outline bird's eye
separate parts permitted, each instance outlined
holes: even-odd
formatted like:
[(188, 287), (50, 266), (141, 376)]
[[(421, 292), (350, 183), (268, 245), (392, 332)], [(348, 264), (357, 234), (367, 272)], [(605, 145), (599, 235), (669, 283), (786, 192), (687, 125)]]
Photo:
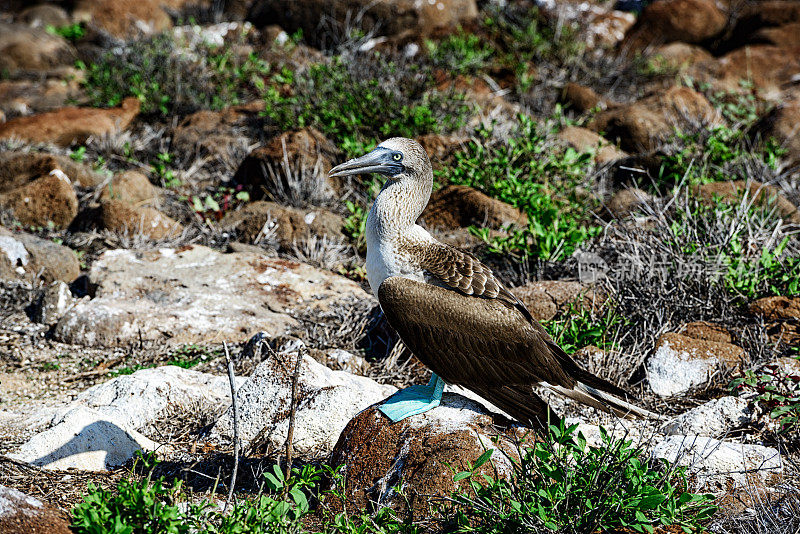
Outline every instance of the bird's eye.
[(395, 161), (400, 161), (402, 158), (402, 154), (400, 153), (395, 153), (392, 155), (392, 159)]

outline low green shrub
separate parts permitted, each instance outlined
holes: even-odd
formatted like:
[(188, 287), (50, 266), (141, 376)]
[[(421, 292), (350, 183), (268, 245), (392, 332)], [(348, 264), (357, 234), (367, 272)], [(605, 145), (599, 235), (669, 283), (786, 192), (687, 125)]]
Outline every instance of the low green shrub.
[[(756, 404), (760, 405), (778, 425), (778, 434), (791, 435), (796, 439), (800, 434), (800, 376), (787, 371), (778, 364), (768, 364), (756, 371), (746, 370), (743, 375), (733, 380), (730, 385), (732, 393), (737, 395), (754, 394)], [(795, 356), (794, 359), (800, 359), (800, 356)]]
[(246, 94), (257, 95), (264, 89), (264, 80), (270, 72), (269, 66), (254, 54), (243, 57), (233, 53), (232, 47), (203, 45), (194, 50), (183, 48), (170, 34), (162, 34), (132, 42), (104, 53), (96, 62), (78, 64), (85, 72), (84, 86), (91, 105), (101, 107), (118, 105), (125, 97), (136, 96), (142, 103), (141, 112), (165, 115), (192, 112), (201, 109), (218, 109), (240, 103)]
[(714, 513), (713, 496), (689, 493), (685, 468), (670, 467), (665, 461), (646, 461), (644, 452), (629, 441), (613, 439), (601, 426), (602, 447), (588, 445), (581, 433), (576, 434), (577, 424), (569, 427), (550, 425), (548, 439), (521, 447), (519, 461), (512, 461), (513, 473), (509, 480), (477, 473), (477, 468), (489, 459), (490, 452), (481, 457), (472, 469), (457, 474), (455, 479), (469, 479), (469, 488), (454, 496), (454, 506), (450, 509), (455, 515), (459, 532), (487, 534), (541, 532), (580, 533), (633, 531), (653, 533), (656, 527), (679, 526), (686, 533), (705, 531), (704, 524)]
[(599, 232), (600, 228), (590, 223), (590, 204), (575, 195), (576, 186), (584, 181), (588, 170), (593, 165), (591, 153), (579, 153), (572, 148), (562, 149), (549, 142), (546, 129), (540, 127), (530, 118), (521, 115), (518, 130), (503, 142), (492, 141), (488, 130), (478, 130), (476, 139), (469, 141), (463, 150), (455, 153), (452, 164), (434, 173), (440, 182), (468, 185), (520, 209), (527, 214), (529, 222), (527, 228), (511, 230), (507, 236), (490, 238), (488, 229), (472, 229), (473, 233), (487, 242), (489, 252), (539, 258), (557, 261), (570, 255), (578, 245)]
[(463, 125), (470, 110), (460, 95), (441, 93), (434, 88), (431, 76), (419, 66), (408, 64), (399, 65), (377, 54), (370, 57), (357, 57), (345, 61), (339, 57), (333, 58), (330, 63), (316, 64), (297, 74), (287, 71), (281, 72), (282, 81), (291, 86), (291, 94), (287, 96), (273, 86), (266, 91), (266, 115), (282, 130), (312, 126), (326, 134), (344, 150), (349, 157), (362, 154), (375, 146), (378, 141), (388, 137), (414, 137), (428, 133), (438, 133), (456, 130)]

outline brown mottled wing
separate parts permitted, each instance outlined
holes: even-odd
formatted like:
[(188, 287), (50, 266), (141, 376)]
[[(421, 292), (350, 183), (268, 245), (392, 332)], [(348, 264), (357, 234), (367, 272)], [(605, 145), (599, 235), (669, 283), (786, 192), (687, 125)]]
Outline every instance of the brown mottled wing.
[(473, 256), (463, 251), (447, 245), (437, 243), (424, 246), (424, 250), (414, 250), (422, 259), (420, 263), (422, 268), (441, 283), (466, 295), (491, 299), (498, 299), (518, 309), (527, 319), (532, 320), (530, 313), (521, 301), (501, 284), (490, 269)]
[[(538, 323), (529, 321), (519, 309), (497, 299), (472, 297), (453, 290), (399, 277), (389, 277), (381, 284), (378, 294), (380, 303), (389, 322), (398, 332), (403, 341), (420, 360), (447, 382), (478, 391), (483, 391), (506, 387), (528, 387), (543, 382), (572, 389), (576, 380), (565, 371), (551, 347), (552, 341)], [(492, 402), (492, 397), (483, 397)]]

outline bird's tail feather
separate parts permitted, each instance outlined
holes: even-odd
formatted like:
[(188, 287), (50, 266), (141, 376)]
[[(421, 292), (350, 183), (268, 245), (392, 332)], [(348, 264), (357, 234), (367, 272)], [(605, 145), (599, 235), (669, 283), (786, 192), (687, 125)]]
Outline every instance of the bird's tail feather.
[(656, 420), (661, 417), (657, 414), (637, 406), (607, 392), (603, 391), (579, 381), (576, 381), (574, 388), (570, 389), (560, 386), (555, 386), (548, 384), (544, 384), (550, 389), (566, 397), (624, 418), (633, 418), (637, 417), (642, 418)]

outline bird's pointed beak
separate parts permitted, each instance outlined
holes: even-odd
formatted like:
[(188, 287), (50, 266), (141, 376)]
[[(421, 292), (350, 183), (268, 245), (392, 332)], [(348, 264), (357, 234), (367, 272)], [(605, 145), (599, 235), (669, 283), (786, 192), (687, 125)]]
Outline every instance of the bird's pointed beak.
[(379, 147), (365, 155), (357, 158), (352, 159), (333, 168), (329, 172), (329, 177), (336, 177), (362, 174), (377, 173), (391, 176), (401, 172), (403, 168), (401, 164), (391, 159), (392, 151)]

